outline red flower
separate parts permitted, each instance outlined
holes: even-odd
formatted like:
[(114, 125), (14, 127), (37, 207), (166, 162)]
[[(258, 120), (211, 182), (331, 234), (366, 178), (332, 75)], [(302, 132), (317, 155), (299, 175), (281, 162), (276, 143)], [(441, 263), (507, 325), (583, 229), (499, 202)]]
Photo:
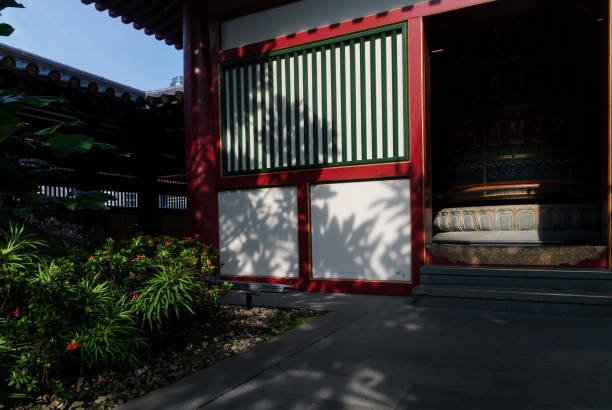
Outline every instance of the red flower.
[(67, 343), (66, 350), (67, 351), (75, 350), (82, 345), (78, 344), (76, 340), (74, 339), (71, 340), (71, 341)]
[(139, 295), (138, 294), (134, 294), (131, 299), (131, 301), (136, 301), (134, 300), (138, 299)]
[(23, 311), (19, 308), (17, 308), (13, 311), (5, 311), (6, 314), (10, 316), (18, 317), (21, 313)]

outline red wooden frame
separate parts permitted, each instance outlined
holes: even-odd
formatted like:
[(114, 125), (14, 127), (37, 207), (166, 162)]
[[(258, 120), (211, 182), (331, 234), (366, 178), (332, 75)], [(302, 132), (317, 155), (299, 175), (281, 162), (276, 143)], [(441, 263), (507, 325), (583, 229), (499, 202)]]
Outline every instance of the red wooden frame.
[[(423, 16), (444, 12), (460, 8), (492, 2), (496, 0), (442, 0), (438, 2), (426, 2), (333, 25), (229, 50), (219, 51), (217, 63), (259, 54), (400, 22), (408, 22), (408, 63), (410, 160), (393, 163), (347, 166), (319, 169), (264, 173), (239, 176), (222, 176), (219, 171), (216, 180), (216, 190), (240, 189), (265, 186), (286, 185), (296, 186), (298, 203), (298, 225), (299, 279), (262, 277), (224, 276), (228, 280), (258, 281), (293, 284), (300, 290), (331, 292), (372, 293), (391, 295), (409, 295), (419, 280), (419, 269), (427, 262), (425, 217), (432, 203), (423, 196), (432, 191), (427, 187), (426, 162), (426, 122), (424, 56), (426, 50), (424, 46)], [(392, 178), (395, 177), (409, 177), (411, 181), (411, 235), (412, 239), (411, 282), (364, 281), (360, 280), (321, 280), (312, 278), (311, 238), (309, 184), (315, 182), (343, 181)], [(220, 162), (220, 147), (217, 143), (216, 154)]]
[(193, 232), (200, 234), (203, 241), (219, 248), (219, 233), (218, 194), (216, 188), (216, 177), (218, 170), (219, 135), (218, 98), (218, 65), (214, 62), (219, 46), (219, 22), (202, 20), (203, 6), (198, 0), (185, 1), (183, 12), (185, 100), (185, 158), (188, 177), (187, 191), (188, 201), (188, 225)]
[(606, 237), (608, 244), (608, 251), (607, 266), (609, 270), (612, 265), (612, 28), (610, 25), (612, 21), (612, 1), (608, 1), (608, 108), (607, 112), (608, 116), (608, 129), (607, 152), (607, 185), (604, 190), (605, 194), (606, 208), (606, 228), (607, 230)]
[(390, 24), (407, 21), (411, 19), (450, 11), (480, 4), (490, 3), (497, 0), (429, 0), (413, 5), (343, 22), (298, 33), (288, 35), (227, 50), (219, 51), (219, 62), (228, 61), (244, 57), (262, 54), (276, 50), (305, 44), (338, 36), (352, 33)]
[(376, 294), (396, 296), (403, 296), (411, 294), (414, 284), (410, 282), (375, 281), (353, 280), (337, 280), (327, 279), (323, 280), (313, 279), (279, 278), (273, 277), (225, 275), (221, 279), (249, 282), (260, 282), (295, 285), (296, 290), (303, 291), (342, 293)]
[[(347, 166), (318, 169), (277, 172), (238, 176), (222, 176), (218, 171), (215, 183), (217, 191), (267, 186), (286, 185), (296, 186), (298, 202), (299, 279), (262, 277), (224, 276), (228, 280), (257, 281), (294, 284), (300, 290), (331, 292), (374, 293), (392, 295), (408, 295), (419, 281), (419, 270), (425, 263), (434, 261), (427, 248), (431, 233), (431, 179), (429, 153), (430, 144), (428, 107), (427, 48), (422, 17), (477, 5), (491, 3), (497, 0), (440, 0), (435, 2), (429, 1), (398, 9), (228, 50), (218, 51), (216, 64), (236, 59), (309, 43), (399, 22), (408, 22), (408, 70), (410, 131), (410, 160), (393, 163)], [(410, 177), (411, 184), (412, 282), (393, 282), (349, 280), (314, 280), (311, 275), (311, 238), (309, 184), (317, 182), (342, 181), (390, 178), (394, 177)], [(608, 187), (612, 187), (612, 157), (608, 162)], [(216, 156), (220, 164), (220, 137), (215, 147)], [(612, 207), (612, 189), (608, 190), (608, 207)], [(612, 84), (612, 59), (609, 71)], [(612, 229), (610, 229), (609, 243), (612, 243)], [(609, 97), (612, 110), (612, 89)], [(612, 146), (612, 135), (608, 145)], [(609, 257), (612, 262), (612, 250)]]

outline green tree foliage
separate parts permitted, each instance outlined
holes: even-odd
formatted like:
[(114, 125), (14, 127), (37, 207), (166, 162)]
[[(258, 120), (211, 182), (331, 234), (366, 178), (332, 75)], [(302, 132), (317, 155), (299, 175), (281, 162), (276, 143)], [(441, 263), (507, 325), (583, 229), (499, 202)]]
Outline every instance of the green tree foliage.
[[(27, 123), (20, 119), (18, 113), (26, 106), (41, 108), (56, 103), (63, 103), (64, 99), (53, 96), (31, 96), (17, 90), (0, 90), (0, 208), (4, 213), (19, 214), (27, 213), (31, 210), (56, 205), (72, 209), (106, 209), (105, 202), (114, 198), (101, 192), (87, 191), (75, 191), (67, 198), (52, 198), (38, 193), (41, 178), (57, 171), (53, 165), (54, 161), (64, 158), (73, 153), (85, 153), (94, 148), (113, 149), (115, 146), (95, 142), (92, 137), (68, 131), (84, 126), (84, 122), (78, 121), (60, 124), (40, 130), (32, 131)], [(2, 203), (2, 195), (18, 200), (21, 205), (16, 209), (11, 209)], [(8, 7), (24, 8), (14, 0), (0, 0), (0, 12)], [(0, 36), (9, 36), (15, 30), (9, 24), (3, 23), (0, 27)], [(6, 66), (1, 69), (12, 69)]]

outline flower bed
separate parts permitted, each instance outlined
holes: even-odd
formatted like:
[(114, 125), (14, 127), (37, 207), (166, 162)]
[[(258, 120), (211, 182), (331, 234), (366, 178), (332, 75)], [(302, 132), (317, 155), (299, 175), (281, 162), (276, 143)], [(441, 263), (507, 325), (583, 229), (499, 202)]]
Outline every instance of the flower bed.
[[(0, 235), (0, 404), (17, 405), (39, 397), (48, 405), (68, 403), (85, 389), (84, 381), (93, 375), (111, 380), (118, 374), (129, 374), (134, 369), (143, 369), (142, 363), (154, 363), (157, 352), (163, 360), (176, 347), (181, 351), (181, 343), (196, 345), (203, 341), (220, 352), (205, 351), (207, 356), (201, 364), (208, 364), (226, 355), (225, 343), (220, 347), (206, 338), (209, 333), (228, 341), (237, 334), (235, 327), (224, 337), (222, 322), (236, 320), (227, 308), (218, 306), (218, 302), (230, 289), (229, 282), (220, 287), (209, 285), (209, 279), (218, 273), (219, 261), (217, 252), (211, 247), (200, 242), (196, 236), (181, 238), (137, 236), (128, 241), (118, 242), (109, 239), (102, 245), (91, 251), (62, 243), (42, 241), (39, 236), (25, 233), (23, 228), (13, 227)], [(111, 398), (109, 403), (141, 394), (143, 387), (139, 384), (124, 395)], [(164, 375), (142, 385), (156, 387), (170, 380)], [(292, 318), (293, 313), (268, 312), (275, 318)], [(282, 319), (279, 327), (268, 325), (273, 333), (287, 329)], [(257, 337), (262, 340), (269, 336), (262, 330)], [(89, 391), (96, 392), (95, 384), (90, 384)], [(81, 379), (81, 388), (73, 383)]]
[(247, 309), (240, 306), (220, 305), (216, 311), (208, 317), (199, 319), (191, 326), (176, 334), (157, 352), (131, 369), (109, 370), (81, 377), (69, 386), (66, 401), (54, 403), (55, 399), (48, 395), (42, 395), (35, 401), (19, 407), (25, 409), (108, 409), (194, 373), (230, 356), (240, 353), (259, 343), (318, 317), (325, 313), (320, 311), (258, 307)]

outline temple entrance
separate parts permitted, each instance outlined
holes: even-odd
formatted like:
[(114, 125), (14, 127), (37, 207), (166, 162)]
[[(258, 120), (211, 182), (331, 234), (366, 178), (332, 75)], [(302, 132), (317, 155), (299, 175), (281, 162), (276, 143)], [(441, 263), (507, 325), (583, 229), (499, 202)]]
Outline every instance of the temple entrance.
[[(545, 265), (576, 265), (605, 255), (607, 242), (604, 226), (606, 218), (608, 126), (607, 105), (607, 1), (508, 1), (473, 7), (427, 18), (425, 24), (430, 59), (431, 157), (433, 204), (433, 256), (453, 262), (474, 264)], [(526, 247), (533, 255), (525, 259), (526, 254), (514, 251), (515, 259), (510, 258), (508, 248)], [(475, 247), (485, 249), (474, 254)]]

